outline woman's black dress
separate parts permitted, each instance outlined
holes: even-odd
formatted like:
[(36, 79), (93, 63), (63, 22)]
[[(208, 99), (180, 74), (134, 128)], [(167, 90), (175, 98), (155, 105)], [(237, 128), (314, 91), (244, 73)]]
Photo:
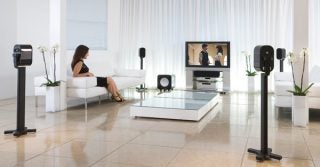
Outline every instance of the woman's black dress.
[[(100, 87), (107, 87), (107, 77), (96, 77), (97, 79), (97, 86)], [(81, 62), (83, 62), (82, 67), (79, 73), (82, 74), (80, 73), (85, 73), (89, 72), (89, 69), (83, 61)]]

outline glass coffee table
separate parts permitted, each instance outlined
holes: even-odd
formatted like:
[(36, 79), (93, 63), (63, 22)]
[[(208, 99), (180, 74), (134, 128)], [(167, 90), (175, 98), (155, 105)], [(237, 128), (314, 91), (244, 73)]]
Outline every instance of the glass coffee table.
[(204, 116), (218, 103), (219, 99), (219, 94), (212, 92), (187, 91), (186, 91), (171, 91), (173, 92), (163, 93), (152, 98), (144, 100), (140, 102), (133, 104), (130, 108), (130, 115), (134, 117), (143, 117), (156, 118), (171, 119), (184, 120), (197, 121), (201, 120), (203, 116)]

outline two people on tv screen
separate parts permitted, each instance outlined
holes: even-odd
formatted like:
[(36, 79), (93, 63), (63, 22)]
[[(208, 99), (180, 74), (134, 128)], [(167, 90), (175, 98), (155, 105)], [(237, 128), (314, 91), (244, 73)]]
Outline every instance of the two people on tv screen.
[[(211, 65), (209, 58), (208, 51), (207, 53), (208, 48), (208, 44), (202, 44), (202, 50), (199, 54), (199, 61), (200, 65), (205, 66), (209, 66), (210, 63)], [(223, 65), (223, 51), (222, 46), (218, 45), (216, 47), (216, 55), (214, 57), (214, 66), (217, 66), (218, 67)]]

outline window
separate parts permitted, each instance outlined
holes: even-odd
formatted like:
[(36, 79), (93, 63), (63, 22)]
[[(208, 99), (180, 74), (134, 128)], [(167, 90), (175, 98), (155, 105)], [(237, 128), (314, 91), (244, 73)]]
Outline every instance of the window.
[(74, 49), (80, 44), (87, 45), (90, 49), (99, 50), (107, 50), (107, 0), (68, 0), (67, 3), (67, 47), (70, 51)]

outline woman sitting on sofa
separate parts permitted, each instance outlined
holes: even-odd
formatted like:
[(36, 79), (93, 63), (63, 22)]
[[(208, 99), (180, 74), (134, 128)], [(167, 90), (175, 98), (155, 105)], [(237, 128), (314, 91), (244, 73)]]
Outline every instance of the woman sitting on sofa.
[[(73, 76), (76, 77), (92, 77), (95, 75), (91, 73), (90, 74), (89, 69), (84, 62), (84, 58), (85, 60), (89, 55), (89, 49), (88, 47), (83, 45), (80, 45), (76, 48), (71, 65), (72, 70), (73, 72)], [(119, 92), (119, 91), (114, 81), (111, 77), (96, 77), (97, 79), (97, 86), (100, 87), (105, 87), (112, 95), (112, 99), (118, 102), (122, 102), (125, 100), (124, 99)]]

